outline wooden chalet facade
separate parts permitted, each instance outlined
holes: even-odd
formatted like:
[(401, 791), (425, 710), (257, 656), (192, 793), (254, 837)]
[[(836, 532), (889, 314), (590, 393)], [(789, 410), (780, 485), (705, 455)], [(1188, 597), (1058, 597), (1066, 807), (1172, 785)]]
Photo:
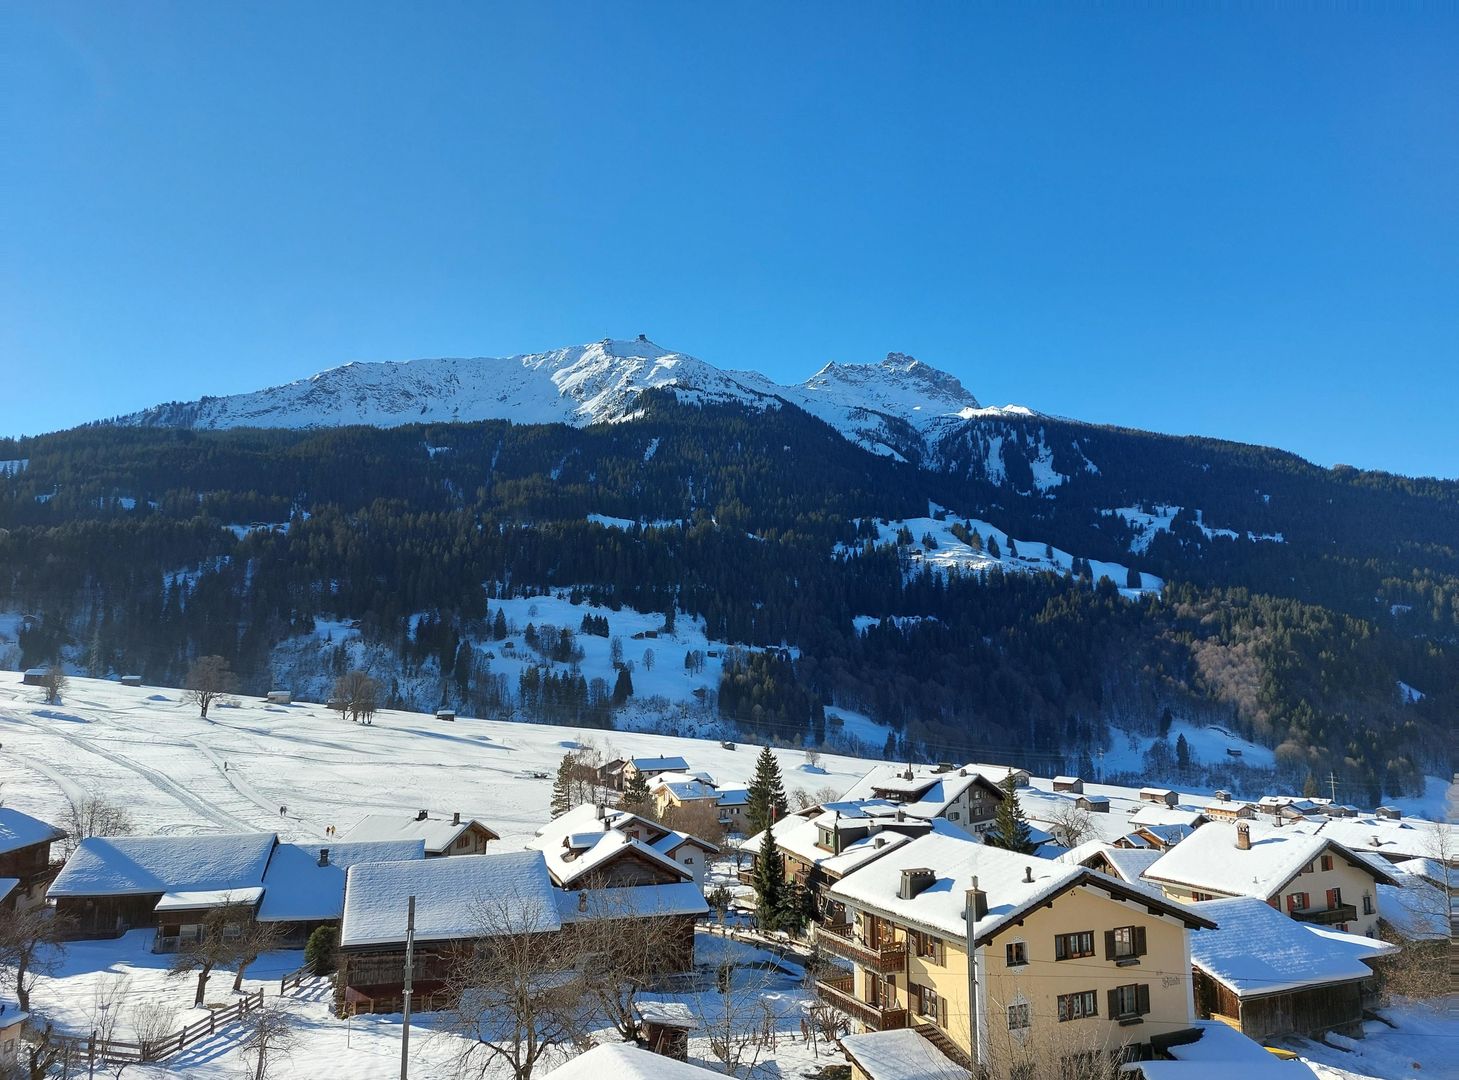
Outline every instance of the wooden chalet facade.
[(44, 902), (46, 888), (59, 871), (59, 866), (51, 863), (51, 845), (66, 838), (64, 831), (43, 821), (7, 807), (0, 806), (0, 881), (7, 885), (0, 885), (0, 913), (31, 908)]

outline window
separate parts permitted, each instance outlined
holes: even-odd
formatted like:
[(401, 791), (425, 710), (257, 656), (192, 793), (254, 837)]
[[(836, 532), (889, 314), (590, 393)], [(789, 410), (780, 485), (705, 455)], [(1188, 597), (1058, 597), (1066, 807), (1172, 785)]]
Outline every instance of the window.
[(1007, 1009), (1009, 1030), (1027, 1029), (1031, 1025), (1030, 1005), (1025, 1002), (1008, 1006)]
[(1329, 910), (1336, 909), (1342, 906), (1341, 892), (1340, 888), (1334, 888), (1326, 890), (1326, 896), (1327, 906)]
[(1128, 1018), (1142, 1016), (1149, 1012), (1149, 986), (1144, 984), (1128, 984), (1109, 989), (1109, 1007), (1111, 1016), (1115, 1018)]
[(910, 936), (912, 945), (916, 956), (930, 960), (934, 963), (941, 964), (943, 953), (941, 940), (935, 936), (918, 931), (913, 931)]
[(1308, 898), (1307, 893), (1303, 892), (1288, 894), (1287, 899), (1287, 907), (1289, 912), (1304, 910), (1308, 909)]
[(1329, 855), (1323, 855), (1321, 858), (1321, 869), (1324, 871), (1329, 871), (1333, 869), (1333, 858)]
[(1095, 991), (1091, 990), (1072, 994), (1060, 995), (1057, 1000), (1058, 1012), (1058, 1018), (1060, 1022), (1077, 1019), (1098, 1016)]
[(686, 856), (683, 865), (688, 866), (694, 866), (694, 860), (693, 856)]
[(1022, 941), (1017, 941), (1006, 944), (1006, 966), (1011, 967), (1026, 965), (1028, 961), (1026, 943)]
[(1094, 955), (1094, 936), (1092, 931), (1086, 931), (1075, 933), (1056, 935), (1055, 940), (1055, 960), (1063, 960)]
[(1105, 947), (1106, 959), (1121, 961), (1134, 960), (1146, 953), (1146, 928), (1138, 926), (1126, 926), (1105, 932)]
[(1365, 893), (1363, 897), (1362, 909), (1364, 915), (1370, 915), (1374, 914), (1374, 908), (1373, 899), (1371, 894)]
[(930, 1018), (935, 1021), (939, 1018), (937, 993), (931, 988), (919, 985), (915, 987), (917, 1003), (917, 1012), (919, 1016)]
[(949, 820), (955, 822), (960, 820), (960, 812), (956, 811), (950, 811), (947, 816)]

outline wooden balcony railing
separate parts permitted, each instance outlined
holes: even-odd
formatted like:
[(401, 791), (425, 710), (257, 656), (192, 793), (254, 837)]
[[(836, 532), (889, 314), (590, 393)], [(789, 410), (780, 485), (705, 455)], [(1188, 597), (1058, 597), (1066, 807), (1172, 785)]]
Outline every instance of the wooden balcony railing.
[(879, 974), (899, 972), (904, 969), (906, 961), (906, 946), (904, 942), (897, 942), (878, 947), (866, 946), (854, 938), (854, 927), (849, 924), (840, 926), (817, 926), (816, 939), (821, 948), (827, 952), (851, 961), (864, 968)]
[(822, 1001), (841, 1011), (871, 1030), (879, 1031), (906, 1028), (908, 1019), (906, 1008), (885, 1008), (864, 1002), (854, 996), (852, 976), (848, 974), (817, 979), (815, 992)]
[(1356, 907), (1350, 904), (1341, 904), (1334, 907), (1326, 908), (1293, 909), (1290, 913), (1295, 920), (1323, 925), (1329, 925), (1353, 921), (1358, 917)]

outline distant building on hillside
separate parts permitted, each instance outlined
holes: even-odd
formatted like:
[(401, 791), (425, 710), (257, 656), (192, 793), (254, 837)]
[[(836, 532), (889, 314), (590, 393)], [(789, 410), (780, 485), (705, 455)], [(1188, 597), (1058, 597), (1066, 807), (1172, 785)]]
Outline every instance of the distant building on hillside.
[(459, 812), (454, 812), (450, 820), (432, 816), (425, 809), (413, 814), (373, 814), (364, 816), (340, 838), (352, 842), (375, 841), (423, 840), (426, 858), (463, 855), (476, 855), (486, 853), (489, 843), (501, 839), (497, 833), (478, 819), (465, 817)]

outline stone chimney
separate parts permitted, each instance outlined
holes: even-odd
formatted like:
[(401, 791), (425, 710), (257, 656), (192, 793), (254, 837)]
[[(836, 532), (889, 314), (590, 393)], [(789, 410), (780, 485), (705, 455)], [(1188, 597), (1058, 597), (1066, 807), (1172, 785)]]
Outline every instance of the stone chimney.
[(416, 818), (417, 821), (426, 821), (428, 818), (428, 811), (425, 809), (419, 809)]
[(971, 887), (965, 891), (965, 902), (964, 919), (970, 918), (975, 922), (985, 917), (988, 912), (988, 901), (986, 893), (979, 886), (978, 878), (974, 876), (971, 882)]
[(329, 865), (329, 848), (321, 848), (319, 856), (318, 865), (322, 867)]
[(899, 898), (905, 900), (912, 900), (922, 891), (935, 882), (936, 878), (935, 872), (929, 868), (904, 868), (901, 872), (901, 881), (898, 893)]
[(1033, 883), (1034, 879), (1031, 865), (1025, 867), (1024, 883)]
[(601, 821), (606, 819), (606, 807), (604, 803), (598, 802), (596, 805), (596, 818)]
[(1251, 846), (1250, 829), (1248, 824), (1239, 822), (1236, 828), (1236, 847), (1241, 850), (1249, 850)]
[(452, 822), (453, 826), (459, 826), (461, 823), (461, 816), (460, 812), (454, 812)]

